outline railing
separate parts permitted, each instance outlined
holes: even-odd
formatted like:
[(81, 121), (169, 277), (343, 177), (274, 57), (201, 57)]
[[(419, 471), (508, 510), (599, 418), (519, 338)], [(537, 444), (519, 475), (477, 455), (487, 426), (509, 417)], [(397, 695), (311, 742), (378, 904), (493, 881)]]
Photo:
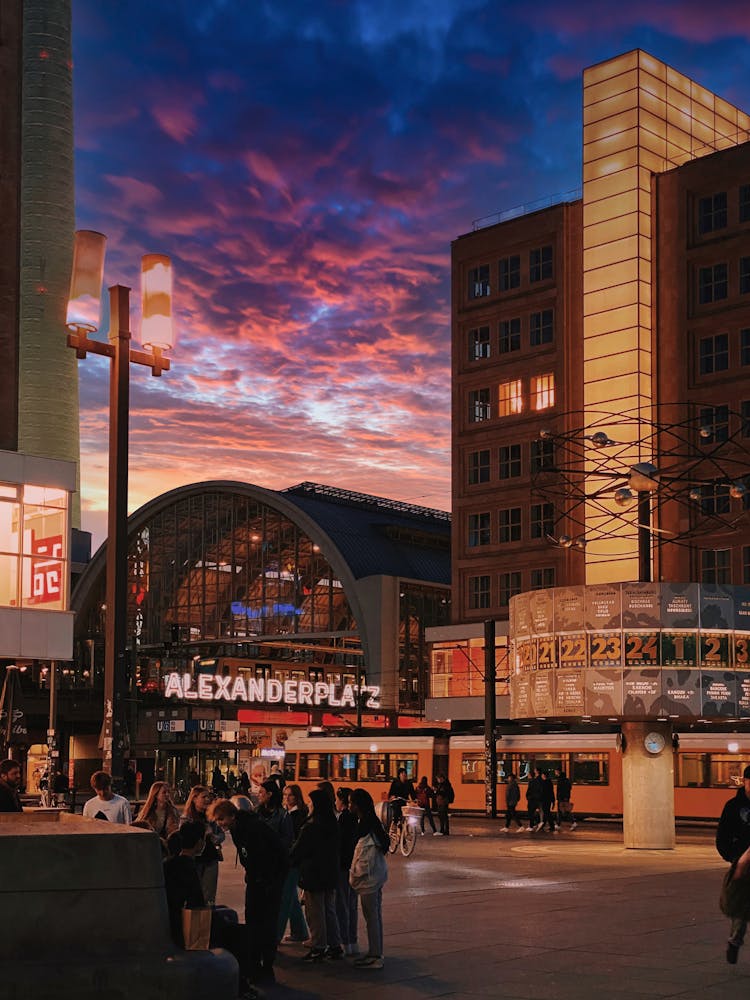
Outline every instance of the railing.
[(554, 205), (579, 200), (582, 196), (582, 188), (578, 187), (562, 193), (558, 193), (532, 202), (526, 203), (474, 220), (471, 227), (474, 231), (513, 219)]

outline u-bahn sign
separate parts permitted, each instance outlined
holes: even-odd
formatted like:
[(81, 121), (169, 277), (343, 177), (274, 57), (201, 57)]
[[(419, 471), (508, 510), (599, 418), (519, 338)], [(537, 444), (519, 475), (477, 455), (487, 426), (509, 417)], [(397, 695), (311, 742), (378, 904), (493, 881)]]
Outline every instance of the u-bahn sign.
[(164, 697), (174, 697), (181, 700), (222, 701), (318, 707), (322, 706), (356, 708), (359, 693), (364, 700), (363, 708), (380, 709), (380, 686), (342, 684), (320, 681), (263, 679), (226, 676), (215, 674), (201, 674), (195, 677), (189, 673), (172, 672), (164, 676)]

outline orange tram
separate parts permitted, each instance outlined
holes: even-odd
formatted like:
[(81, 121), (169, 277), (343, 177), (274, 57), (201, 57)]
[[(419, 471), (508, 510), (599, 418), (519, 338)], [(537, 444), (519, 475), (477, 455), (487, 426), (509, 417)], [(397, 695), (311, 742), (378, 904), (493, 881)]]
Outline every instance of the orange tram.
[[(284, 768), (287, 780), (299, 784), (306, 796), (322, 780), (329, 780), (336, 786), (365, 787), (376, 802), (383, 801), (399, 768), (404, 767), (414, 783), (425, 774), (431, 784), (437, 774), (447, 774), (455, 792), (454, 810), (481, 813), (485, 810), (485, 762), (483, 737), (474, 735), (342, 736), (308, 735), (300, 732), (290, 735), (285, 748)], [(505, 809), (505, 786), (507, 775), (514, 772), (522, 786), (522, 809), (525, 804), (523, 789), (535, 766), (553, 775), (557, 768), (569, 775), (573, 784), (573, 804), (576, 817), (621, 817), (623, 804), (622, 779), (622, 756), (617, 733), (507, 735), (497, 740), (497, 811)], [(742, 771), (750, 761), (750, 733), (689, 733), (680, 733), (674, 750), (675, 814), (678, 819), (717, 819), (726, 800), (742, 785)]]

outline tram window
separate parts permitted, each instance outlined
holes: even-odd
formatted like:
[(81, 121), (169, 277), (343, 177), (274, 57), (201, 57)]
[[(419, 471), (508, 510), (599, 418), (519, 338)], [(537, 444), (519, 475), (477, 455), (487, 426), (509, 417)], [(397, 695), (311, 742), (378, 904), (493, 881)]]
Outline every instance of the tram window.
[[(416, 781), (418, 777), (418, 759), (416, 756), (404, 757), (393, 755), (389, 755), (390, 769), (391, 778), (396, 778), (399, 769), (404, 768), (407, 773), (407, 780)], [(431, 776), (428, 776), (428, 780), (431, 780)]]
[(573, 784), (609, 784), (609, 753), (570, 753), (570, 759), (571, 763), (569, 776)]
[(497, 772), (496, 781), (498, 784), (506, 782), (509, 774), (513, 771), (511, 757), (506, 758), (500, 757), (497, 760)]
[(287, 752), (284, 759), (284, 777), (287, 782), (292, 782), (296, 781), (297, 754), (293, 752)]
[(710, 754), (710, 787), (735, 788), (742, 787), (743, 783), (742, 775), (746, 762), (735, 754)]
[(535, 763), (533, 756), (523, 754), (514, 755), (515, 765), (514, 770), (518, 778), (519, 782), (527, 782), (531, 779), (532, 773)]
[(485, 761), (483, 753), (464, 753), (462, 756), (462, 763), (461, 780), (463, 784), (470, 783), (485, 783)]
[(301, 753), (299, 756), (299, 778), (307, 780), (319, 780), (328, 779), (328, 755), (324, 754)]
[(357, 781), (386, 781), (390, 779), (387, 770), (387, 755), (376, 753), (361, 753), (357, 755)]
[(566, 764), (567, 762), (567, 755), (553, 754), (536, 754), (535, 759), (536, 767), (541, 771), (546, 772), (549, 777), (554, 780), (556, 770), (567, 772)]
[(330, 769), (329, 776), (330, 780), (337, 781), (351, 782), (357, 780), (357, 755), (349, 753), (344, 754), (338, 753), (333, 753), (330, 759)]

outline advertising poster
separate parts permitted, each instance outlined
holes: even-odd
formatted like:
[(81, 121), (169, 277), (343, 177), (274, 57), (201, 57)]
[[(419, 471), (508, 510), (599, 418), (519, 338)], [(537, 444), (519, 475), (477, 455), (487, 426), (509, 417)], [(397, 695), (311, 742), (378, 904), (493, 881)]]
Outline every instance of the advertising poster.
[(743, 671), (750, 670), (750, 634), (735, 634), (734, 639), (734, 668), (739, 671)]
[(529, 718), (533, 716), (530, 693), (530, 679), (529, 675), (518, 674), (513, 677), (511, 683), (510, 695), (511, 701), (511, 716), (514, 718)]
[(660, 664), (659, 651), (659, 633), (656, 629), (651, 631), (635, 632), (629, 631), (624, 633), (624, 651), (626, 668), (643, 667), (656, 667)]
[(529, 603), (529, 593), (523, 593), (513, 597), (510, 602), (511, 622), (510, 634), (520, 638), (526, 637), (531, 635), (531, 627)]
[(698, 664), (698, 653), (697, 632), (661, 632), (661, 666), (672, 666), (690, 668), (696, 668)]
[(536, 641), (528, 639), (516, 640), (515, 646), (517, 667), (521, 672), (526, 673), (536, 669)]
[(586, 616), (586, 628), (593, 630), (619, 630), (621, 626), (621, 591), (619, 583), (608, 585), (593, 585), (586, 588), (585, 612)]
[(560, 669), (583, 668), (587, 665), (587, 637), (585, 633), (581, 632), (573, 634), (558, 636), (558, 663)]
[(550, 670), (555, 668), (557, 664), (557, 643), (555, 637), (550, 636), (537, 639), (537, 671)]
[(554, 630), (554, 599), (552, 590), (539, 590), (530, 592), (527, 596), (529, 600), (529, 614), (532, 633), (538, 636), (552, 634)]
[(702, 696), (702, 716), (736, 717), (737, 713), (737, 688), (736, 677), (734, 672), (702, 670), (701, 674)]
[(622, 584), (622, 628), (645, 629), (658, 629), (661, 624), (661, 585), (657, 583), (631, 582)]
[(531, 700), (533, 708), (533, 715), (536, 717), (547, 717), (553, 715), (553, 707), (554, 703), (553, 694), (553, 674), (550, 672), (538, 672), (531, 678)]
[(700, 671), (694, 670), (679, 670), (671, 669), (662, 671), (662, 695), (661, 704), (662, 710), (660, 714), (670, 716), (699, 716), (702, 704)]
[(695, 583), (678, 584), (674, 583), (662, 583), (661, 587), (662, 595), (662, 609), (661, 613), (663, 628), (699, 628), (699, 589), (699, 585)]
[(579, 670), (557, 670), (555, 678), (555, 714), (579, 716), (585, 714), (583, 671)]
[(608, 717), (621, 715), (623, 708), (623, 688), (622, 671), (615, 669), (602, 672), (588, 668), (584, 673), (584, 689), (585, 711), (587, 715)]
[(730, 665), (729, 659), (730, 637), (727, 633), (718, 633), (700, 632), (700, 655), (702, 668), (712, 670), (728, 669)]
[(733, 586), (734, 598), (734, 628), (739, 631), (746, 631), (750, 634), (750, 586)]
[(622, 634), (619, 630), (610, 632), (589, 634), (589, 666), (593, 669), (610, 666), (615, 667), (622, 667)]
[(738, 675), (736, 679), (739, 708), (739, 718), (750, 718), (750, 675)]
[(701, 584), (701, 596), (700, 625), (702, 630), (732, 630), (734, 621), (734, 601), (731, 588), (716, 584)]
[(625, 670), (623, 681), (624, 694), (623, 713), (628, 718), (640, 718), (659, 714), (659, 705), (662, 693), (662, 679), (660, 670), (636, 670)]
[(554, 626), (556, 632), (575, 632), (585, 629), (585, 610), (584, 587), (580, 586), (556, 588), (554, 592)]

